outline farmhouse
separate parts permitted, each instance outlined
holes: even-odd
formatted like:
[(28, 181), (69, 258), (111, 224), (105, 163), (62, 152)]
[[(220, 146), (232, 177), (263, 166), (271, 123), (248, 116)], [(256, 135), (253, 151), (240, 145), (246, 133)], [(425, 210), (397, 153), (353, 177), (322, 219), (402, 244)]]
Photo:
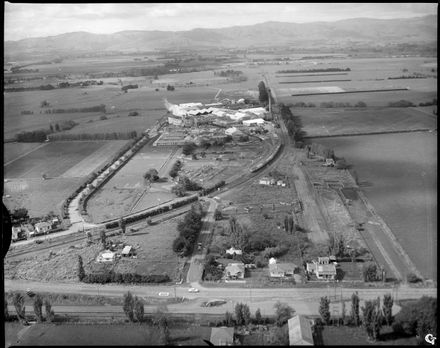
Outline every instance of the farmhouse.
[(281, 278), (288, 276), (293, 276), (294, 272), (298, 267), (298, 266), (292, 263), (277, 263), (277, 261), (275, 258), (271, 258), (270, 260), (269, 258), (269, 271), (270, 277), (274, 277)]
[(264, 185), (275, 185), (276, 182), (275, 179), (266, 177), (264, 177), (259, 180), (259, 184)]
[(234, 328), (230, 327), (219, 327), (217, 328), (212, 328), (211, 332), (210, 341), (213, 345), (223, 346), (226, 345), (233, 345), (234, 341)]
[(310, 263), (306, 263), (306, 268), (307, 272), (311, 274), (315, 274), (318, 279), (326, 279), (324, 280), (334, 279), (336, 275), (336, 268), (335, 264), (330, 262), (330, 257), (318, 257), (318, 261), (314, 260)]
[(295, 315), (294, 317), (289, 319), (288, 321), (289, 341), (289, 345), (314, 345), (314, 342), (312, 332), (312, 325), (311, 321), (302, 315)]
[(96, 260), (98, 262), (113, 262), (115, 259), (115, 253), (110, 251), (111, 250), (106, 250), (102, 252), (98, 255), (98, 256)]
[(244, 126), (258, 125), (262, 125), (266, 122), (261, 118), (256, 118), (258, 119), (244, 120), (242, 121)]
[(235, 247), (230, 247), (232, 248), (226, 250), (226, 253), (232, 255), (242, 255), (242, 251), (238, 249), (233, 248)]
[(48, 233), (51, 228), (51, 224), (47, 222), (40, 222), (35, 224), (36, 235), (45, 234), (43, 233)]
[(244, 263), (240, 262), (238, 263), (231, 263), (226, 266), (225, 271), (225, 275), (227, 279), (234, 279), (232, 280), (240, 279), (244, 279), (245, 272), (245, 268)]
[(121, 254), (123, 257), (127, 257), (133, 255), (133, 251), (134, 253), (132, 246), (127, 245), (127, 246), (124, 247), (121, 253)]

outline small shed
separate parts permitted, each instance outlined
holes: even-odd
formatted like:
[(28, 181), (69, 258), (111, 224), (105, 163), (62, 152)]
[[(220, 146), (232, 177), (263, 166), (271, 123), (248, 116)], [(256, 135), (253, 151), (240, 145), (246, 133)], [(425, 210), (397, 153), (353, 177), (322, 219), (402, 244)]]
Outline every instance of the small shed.
[(242, 250), (236, 249), (234, 247), (230, 247), (232, 248), (226, 250), (226, 253), (232, 255), (236, 254), (237, 255), (242, 255)]
[(288, 320), (289, 340), (289, 345), (314, 345), (314, 342), (312, 332), (312, 326), (311, 321), (302, 315), (297, 315), (292, 318)]
[(211, 331), (210, 342), (214, 345), (220, 346), (227, 345), (233, 345), (234, 341), (234, 328), (230, 327), (219, 327), (217, 328), (212, 328)]
[(127, 246), (124, 247), (121, 253), (122, 256), (127, 257), (132, 255), (133, 254), (133, 250), (132, 246), (127, 245)]

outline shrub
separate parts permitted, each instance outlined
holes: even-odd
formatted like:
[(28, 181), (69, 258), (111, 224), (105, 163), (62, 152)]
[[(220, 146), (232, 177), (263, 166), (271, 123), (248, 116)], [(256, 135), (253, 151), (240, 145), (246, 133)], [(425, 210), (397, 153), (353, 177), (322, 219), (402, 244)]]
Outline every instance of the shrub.
[(422, 281), (422, 279), (420, 279), (417, 275), (413, 273), (409, 273), (407, 276), (407, 281), (410, 283), (417, 283)]
[(107, 120), (108, 119), (105, 115), (101, 115), (100, 118), (100, 120)]
[(137, 116), (140, 114), (136, 111), (133, 111), (129, 112), (128, 116)]

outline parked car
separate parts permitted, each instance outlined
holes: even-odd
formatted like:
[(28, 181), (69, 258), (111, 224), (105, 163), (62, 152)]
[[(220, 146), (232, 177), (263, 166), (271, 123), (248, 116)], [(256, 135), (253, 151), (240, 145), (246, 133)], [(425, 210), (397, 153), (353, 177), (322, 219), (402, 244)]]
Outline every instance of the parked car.
[(159, 292), (158, 295), (162, 297), (168, 297), (169, 296), (169, 292)]
[(198, 293), (199, 291), (199, 289), (195, 288), (192, 288), (188, 289), (188, 292), (194, 293)]

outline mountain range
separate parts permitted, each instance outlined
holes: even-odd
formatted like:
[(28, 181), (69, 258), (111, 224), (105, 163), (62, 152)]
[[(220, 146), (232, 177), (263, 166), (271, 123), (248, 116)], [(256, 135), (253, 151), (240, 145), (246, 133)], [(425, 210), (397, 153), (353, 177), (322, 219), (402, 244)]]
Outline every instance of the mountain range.
[(16, 41), (4, 41), (4, 47), (5, 56), (48, 52), (61, 54), (70, 52), (99, 51), (147, 51), (160, 49), (181, 48), (208, 48), (212, 47), (233, 48), (259, 47), (270, 46), (294, 46), (307, 47), (336, 45), (343, 46), (359, 44), (370, 44), (381, 45), (393, 43), (424, 43), (437, 41), (437, 14), (428, 16), (400, 19), (383, 19), (361, 18), (348, 19), (332, 22), (292, 23), (282, 22), (267, 22), (259, 24), (215, 29), (205, 29), (199, 28), (187, 31), (124, 31), (111, 34), (96, 34), (85, 32), (75, 32), (46, 37), (24, 39)]

